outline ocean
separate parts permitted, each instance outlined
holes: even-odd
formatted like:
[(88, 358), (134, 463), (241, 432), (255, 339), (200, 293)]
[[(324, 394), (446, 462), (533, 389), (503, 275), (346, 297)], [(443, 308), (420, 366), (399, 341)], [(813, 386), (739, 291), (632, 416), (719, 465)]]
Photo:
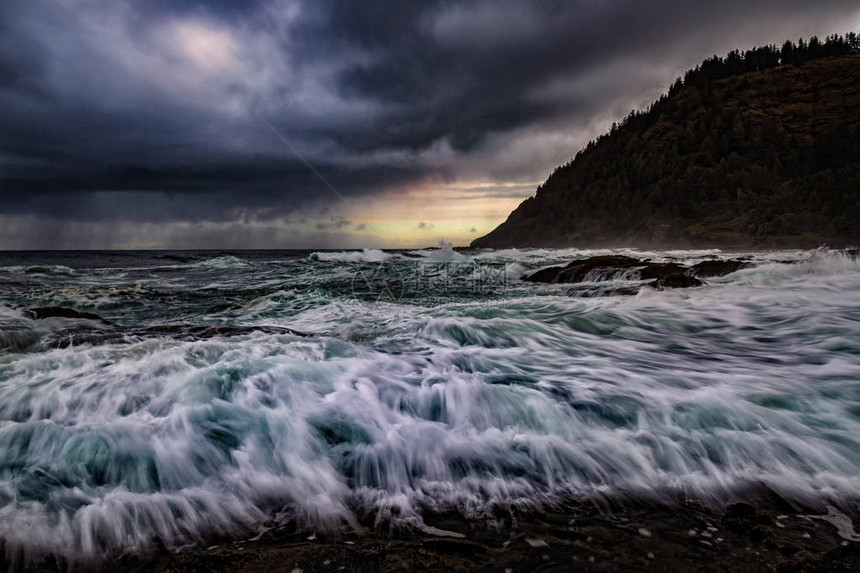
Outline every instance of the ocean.
[[(860, 260), (828, 249), (734, 253), (717, 251), (549, 250), (458, 251), (444, 248), (410, 251), (0, 252), (0, 542), (7, 555), (54, 554), (73, 559), (173, 549), (226, 537), (250, 537), (283, 523), (315, 531), (381, 527), (457, 536), (424, 520), (429, 513), (454, 511), (471, 520), (493, 520), (501, 508), (539, 509), (564, 500), (651, 499), (725, 503), (749, 488), (764, 487), (784, 498), (837, 513), (860, 499)], [(568, 286), (521, 281), (525, 272), (596, 254), (610, 253), (686, 263), (742, 256), (756, 265), (691, 289), (643, 290), (636, 296), (567, 297)]]

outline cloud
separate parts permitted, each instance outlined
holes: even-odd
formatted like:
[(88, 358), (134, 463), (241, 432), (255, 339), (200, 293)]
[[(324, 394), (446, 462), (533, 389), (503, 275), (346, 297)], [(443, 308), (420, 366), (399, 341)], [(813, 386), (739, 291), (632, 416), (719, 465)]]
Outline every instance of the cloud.
[(418, 223), (417, 227), (419, 230), (426, 231), (432, 230), (435, 226), (422, 221)]
[[(181, 239), (187, 245), (197, 223), (220, 226), (241, 244), (257, 244), (270, 237), (260, 229), (293, 216), (313, 218), (328, 208), (347, 221), (368, 197), (395, 197), (403, 189), (425, 188), (431, 203), (434, 182), (490, 181), (493, 187), (463, 188), (463, 194), (528, 195), (532, 185), (632, 108), (647, 105), (676, 77), (708, 55), (803, 36), (841, 32), (846, 22), (860, 22), (856, 1), (769, 0), (704, 3), (662, 0), (646, 3), (583, 0), (533, 3), (508, 1), (350, 2), (343, 0), (258, 0), (246, 2), (167, 0), (80, 0), (61, 4), (48, 0), (7, 0), (0, 4), (0, 200), (4, 215), (29, 222), (17, 229), (16, 242), (56, 232), (58, 220), (77, 230), (89, 224), (93, 232), (76, 231), (65, 238), (67, 248), (110, 245), (116, 227), (138, 222), (167, 242), (178, 236), (168, 225), (189, 225)], [(323, 222), (316, 235), (365, 231), (366, 224)], [(9, 234), (0, 232), (0, 247), (10, 244)]]
[(315, 227), (319, 230), (324, 230), (328, 229), (339, 230), (343, 229), (345, 227), (351, 226), (355, 223), (348, 219), (341, 217), (331, 217), (329, 222), (325, 223), (317, 223)]

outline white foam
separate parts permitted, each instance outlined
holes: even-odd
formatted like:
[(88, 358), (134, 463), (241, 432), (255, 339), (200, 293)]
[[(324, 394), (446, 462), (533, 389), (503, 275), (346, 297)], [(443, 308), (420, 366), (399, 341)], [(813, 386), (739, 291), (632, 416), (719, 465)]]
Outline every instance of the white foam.
[(358, 263), (365, 262), (369, 263), (385, 261), (392, 256), (388, 253), (375, 249), (364, 249), (360, 251), (326, 252), (315, 252), (310, 256), (316, 259), (322, 261), (350, 263)]

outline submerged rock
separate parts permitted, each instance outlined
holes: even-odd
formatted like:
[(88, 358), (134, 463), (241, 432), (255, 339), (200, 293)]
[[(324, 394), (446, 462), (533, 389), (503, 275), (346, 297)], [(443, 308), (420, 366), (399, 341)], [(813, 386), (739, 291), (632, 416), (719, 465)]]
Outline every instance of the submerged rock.
[(706, 283), (695, 277), (684, 273), (676, 273), (661, 278), (649, 284), (649, 286), (660, 289), (671, 288), (686, 288), (702, 286)]
[(663, 289), (686, 288), (702, 286), (706, 283), (692, 276), (682, 273), (675, 273), (650, 282), (604, 285), (585, 285), (574, 287), (568, 290), (566, 294), (571, 297), (590, 298), (616, 296), (632, 296), (637, 294), (644, 288)]
[(84, 312), (78, 311), (70, 308), (58, 306), (50, 306), (48, 307), (36, 307), (28, 309), (26, 313), (31, 318), (38, 320), (50, 318), (61, 318), (84, 319), (98, 321), (107, 324), (111, 323), (95, 313)]
[(182, 339), (205, 339), (220, 336), (233, 336), (261, 332), (267, 334), (289, 334), (304, 337), (312, 336), (312, 334), (299, 331), (285, 327), (261, 325), (202, 325), (179, 324), (175, 325), (156, 325), (139, 330), (134, 334), (149, 335), (165, 335)]
[(650, 285), (643, 283), (636, 284), (597, 285), (586, 285), (574, 287), (568, 290), (566, 294), (571, 297), (589, 298), (615, 296), (632, 296), (638, 294), (642, 288)]
[(129, 337), (142, 337), (165, 336), (180, 340), (195, 340), (251, 334), (257, 332), (268, 334), (284, 334), (306, 337), (315, 335), (286, 327), (267, 325), (220, 325), (172, 324), (145, 326), (115, 324), (94, 313), (78, 311), (67, 307), (53, 306), (51, 307), (36, 307), (22, 310), (24, 315), (35, 320), (62, 318), (80, 320), (85, 322), (73, 322), (51, 325), (47, 330), (43, 328), (35, 329), (26, 325), (4, 326), (0, 331), (0, 349), (20, 352), (27, 351), (39, 351), (48, 348), (63, 348), (83, 344), (105, 344), (125, 340)]

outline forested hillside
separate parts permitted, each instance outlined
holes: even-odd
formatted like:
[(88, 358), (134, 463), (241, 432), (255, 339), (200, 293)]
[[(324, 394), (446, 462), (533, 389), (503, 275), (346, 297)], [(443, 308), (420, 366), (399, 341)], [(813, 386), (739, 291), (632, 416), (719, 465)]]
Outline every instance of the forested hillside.
[(646, 111), (633, 113), (583, 150), (569, 163), (557, 168), (533, 196), (522, 203), (500, 227), (471, 243), (473, 247), (666, 245), (765, 246), (806, 246), (853, 243), (860, 239), (860, 38), (854, 34), (758, 48), (708, 59), (676, 81), (667, 92)]

